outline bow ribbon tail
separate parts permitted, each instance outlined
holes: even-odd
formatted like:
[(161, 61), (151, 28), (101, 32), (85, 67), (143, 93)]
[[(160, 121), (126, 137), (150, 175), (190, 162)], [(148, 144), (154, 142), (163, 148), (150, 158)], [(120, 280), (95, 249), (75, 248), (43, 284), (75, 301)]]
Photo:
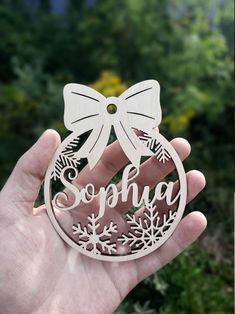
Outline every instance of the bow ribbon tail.
[(91, 145), (88, 153), (88, 157), (87, 157), (90, 168), (91, 169), (94, 167), (99, 160), (103, 153), (107, 145), (109, 138), (111, 129), (111, 125), (107, 124), (102, 124), (98, 130), (91, 133), (95, 133), (95, 140), (92, 146)]
[(150, 149), (149, 149), (140, 141), (138, 137), (129, 126), (129, 125), (125, 119), (121, 120), (123, 121), (117, 121), (114, 123), (114, 127), (117, 138), (124, 152), (133, 165), (138, 168), (140, 164), (141, 156), (149, 156), (153, 155), (153, 154)]
[(80, 149), (77, 154), (77, 158), (87, 158), (90, 169), (94, 168), (94, 167), (99, 160), (105, 149), (107, 145), (110, 133), (111, 127), (110, 125), (108, 125), (102, 124), (94, 128), (86, 141)]

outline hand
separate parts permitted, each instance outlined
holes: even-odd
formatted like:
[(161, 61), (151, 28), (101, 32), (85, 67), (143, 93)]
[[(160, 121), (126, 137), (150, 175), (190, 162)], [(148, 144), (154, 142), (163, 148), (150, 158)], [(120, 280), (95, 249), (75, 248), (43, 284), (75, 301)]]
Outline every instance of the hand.
[[(0, 194), (0, 296), (1, 312), (5, 314), (47, 313), (54, 314), (67, 313), (98, 314), (111, 313), (115, 310), (132, 288), (145, 278), (161, 268), (179, 254), (199, 236), (206, 227), (206, 219), (201, 212), (193, 212), (189, 214), (181, 221), (173, 234), (163, 246), (149, 255), (133, 261), (117, 263), (112, 262), (102, 262), (92, 259), (81, 254), (64, 243), (55, 231), (50, 222), (43, 205), (38, 208), (33, 208), (48, 165), (60, 141), (58, 134), (52, 130), (48, 130), (40, 138), (32, 148), (21, 157)], [(93, 181), (106, 180), (114, 175), (126, 159), (118, 143), (112, 143), (106, 150), (93, 177)], [(187, 173), (188, 191), (188, 203), (203, 189), (205, 183), (204, 175), (197, 171), (191, 171)], [(187, 141), (178, 138), (171, 142), (182, 160), (190, 154), (190, 147)], [(171, 169), (163, 167), (156, 178), (156, 182)], [(146, 175), (151, 169), (150, 164), (142, 176)], [(90, 180), (87, 175), (85, 170), (83, 176), (85, 180)]]

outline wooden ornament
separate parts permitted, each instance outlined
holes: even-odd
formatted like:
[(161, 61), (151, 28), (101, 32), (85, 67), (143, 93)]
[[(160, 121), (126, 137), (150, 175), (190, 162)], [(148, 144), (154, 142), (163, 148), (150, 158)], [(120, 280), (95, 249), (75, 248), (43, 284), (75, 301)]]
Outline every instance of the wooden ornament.
[[(64, 122), (67, 129), (72, 132), (61, 144), (55, 154), (47, 170), (44, 187), (45, 202), (49, 218), (55, 229), (66, 243), (83, 254), (96, 259), (106, 261), (126, 261), (142, 257), (156, 250), (171, 236), (182, 217), (186, 203), (187, 187), (185, 172), (181, 160), (172, 146), (156, 129), (162, 118), (160, 102), (160, 86), (156, 80), (146, 80), (131, 87), (118, 97), (106, 97), (89, 87), (78, 84), (69, 84), (64, 87), (64, 99), (65, 103)], [(117, 141), (107, 149), (108, 142), (116, 136)], [(163, 177), (175, 168), (174, 173)], [(114, 172), (115, 167), (118, 174)]]

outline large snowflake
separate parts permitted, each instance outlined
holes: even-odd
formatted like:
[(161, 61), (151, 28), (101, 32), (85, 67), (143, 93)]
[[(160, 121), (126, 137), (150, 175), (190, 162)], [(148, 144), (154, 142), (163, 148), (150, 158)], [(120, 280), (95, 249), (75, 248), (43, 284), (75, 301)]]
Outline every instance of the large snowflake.
[(127, 215), (127, 223), (131, 226), (131, 231), (129, 231), (127, 235), (123, 234), (118, 240), (124, 245), (128, 245), (131, 249), (131, 253), (136, 253), (140, 250), (145, 250), (153, 245), (158, 242), (159, 239), (164, 236), (166, 232), (170, 227), (176, 216), (176, 212), (169, 211), (168, 215), (164, 214), (163, 217), (162, 223), (160, 223), (160, 219), (158, 211), (156, 209), (156, 205), (150, 205), (145, 207), (146, 209), (142, 218), (135, 215)]
[(84, 228), (80, 223), (73, 225), (73, 234), (78, 234), (79, 236), (78, 244), (81, 248), (89, 251), (95, 254), (101, 255), (101, 253), (106, 253), (111, 254), (116, 252), (116, 243), (112, 243), (110, 239), (113, 234), (117, 232), (117, 226), (112, 221), (107, 225), (105, 225), (102, 231), (98, 232), (98, 228), (100, 227), (99, 218), (94, 213), (87, 217), (89, 222)]

